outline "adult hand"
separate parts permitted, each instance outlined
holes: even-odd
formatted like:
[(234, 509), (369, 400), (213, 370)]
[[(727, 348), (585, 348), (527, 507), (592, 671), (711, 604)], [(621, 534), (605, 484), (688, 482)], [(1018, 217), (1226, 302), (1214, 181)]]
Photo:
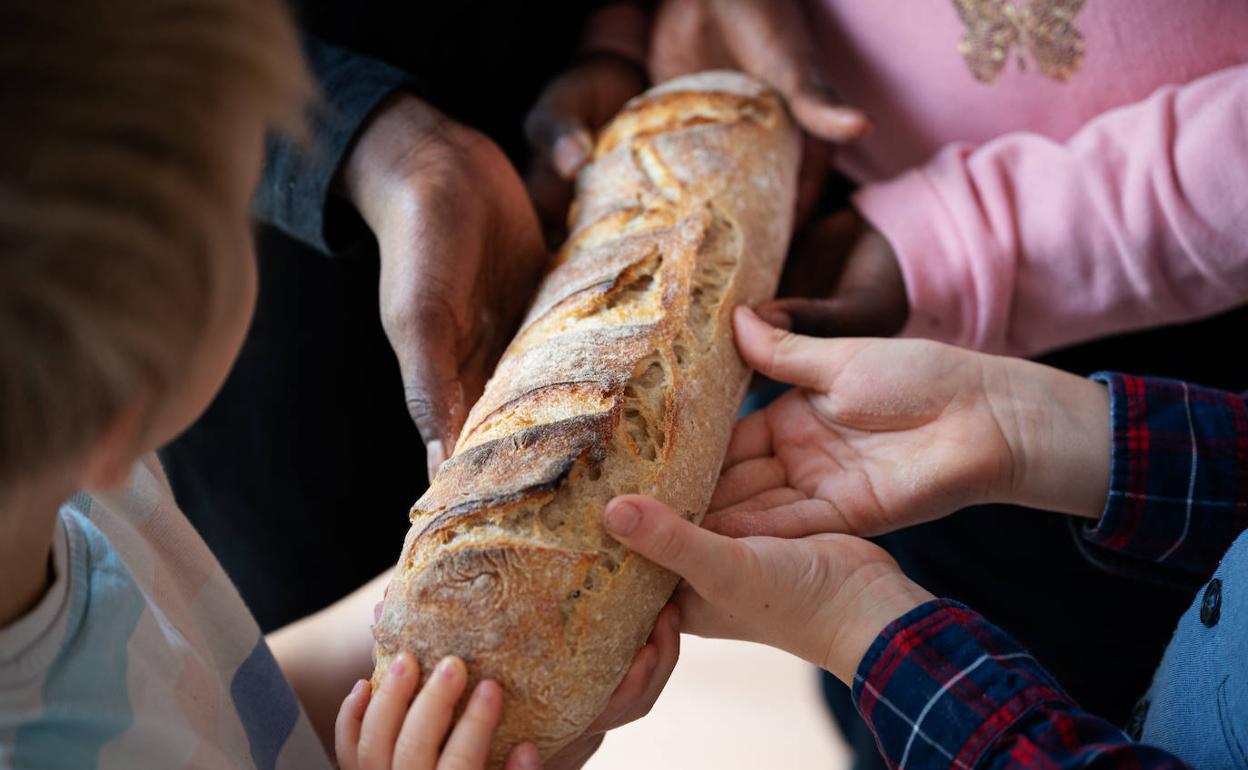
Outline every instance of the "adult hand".
[(469, 408), (481, 394), (488, 375), (513, 334), (548, 258), (536, 216), (520, 179), (502, 151), (481, 133), (453, 122), (413, 96), (401, 94), (388, 99), (369, 120), (344, 165), (343, 179), (348, 195), (377, 238), (381, 257), (380, 303), (382, 324), (399, 361), (408, 409), (426, 445), (431, 477), (453, 448)]
[(720, 68), (738, 69), (770, 83), (784, 96), (797, 123), (813, 137), (837, 144), (858, 138), (871, 128), (868, 119), (858, 110), (842, 104), (822, 80), (814, 46), (800, 4), (784, 0), (664, 0), (656, 15), (649, 66), (656, 82), (705, 69)]
[(814, 209), (828, 179), (833, 145), (858, 139), (870, 130), (870, 122), (859, 110), (843, 104), (824, 82), (801, 4), (784, 0), (664, 0), (656, 13), (649, 65), (655, 83), (702, 70), (723, 68), (740, 70), (766, 81), (781, 93), (805, 136), (798, 187), (795, 221), (802, 224)]
[(848, 683), (871, 642), (888, 623), (932, 597), (907, 579), (887, 552), (867, 541), (844, 535), (819, 535), (791, 540), (768, 537), (731, 538), (699, 528), (654, 499), (629, 495), (610, 501), (604, 514), (604, 526), (621, 543), (685, 579), (674, 598), (680, 607), (686, 631), (702, 636), (739, 639), (767, 644), (790, 652), (828, 670)]
[(536, 204), (548, 242), (556, 246), (565, 236), (567, 210), (572, 197), (572, 183), (578, 170), (588, 161), (593, 148), (595, 133), (620, 110), (627, 101), (645, 88), (647, 83), (643, 65), (631, 62), (623, 55), (602, 52), (587, 55), (547, 85), (526, 118), (525, 133), (533, 152), (533, 159), (526, 180), (530, 194)]
[(1108, 393), (1097, 383), (1030, 362), (984, 355), (937, 343), (917, 340), (811, 339), (770, 327), (747, 309), (739, 308), (734, 319), (739, 350), (747, 363), (773, 379), (799, 386), (766, 408), (744, 419), (736, 429), (705, 526), (721, 533), (798, 537), (819, 531), (873, 535), (941, 517), (969, 505), (987, 502), (1013, 503), (1096, 518), (1101, 514), (1108, 493), (1110, 441)]
[(666, 606), (659, 614), (656, 625), (647, 642), (637, 653), (627, 673), (601, 713), (582, 736), (553, 756), (546, 764), (547, 770), (577, 770), (597, 751), (607, 731), (639, 719), (648, 714), (671, 676), (679, 656), (682, 617), (680, 608), (673, 603)]
[(794, 244), (786, 262), (777, 299), (759, 306), (757, 312), (771, 324), (805, 335), (821, 337), (846, 336), (892, 336), (903, 330), (909, 311), (906, 288), (896, 255), (885, 238), (852, 209), (847, 209), (812, 223)]

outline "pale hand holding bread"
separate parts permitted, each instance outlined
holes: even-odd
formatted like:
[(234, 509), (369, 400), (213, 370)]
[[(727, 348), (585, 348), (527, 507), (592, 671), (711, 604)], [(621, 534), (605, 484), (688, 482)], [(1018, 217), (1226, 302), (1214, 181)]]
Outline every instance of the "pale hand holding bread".
[(473, 680), (492, 677), (506, 689), (507, 704), (491, 755), (497, 767), (513, 745), (532, 739), (546, 758), (578, 736), (602, 710), (676, 584), (675, 576), (621, 547), (600, 526), (602, 509), (615, 494), (651, 494), (697, 522), (707, 506), (749, 376), (734, 347), (730, 310), (773, 296), (790, 236), (800, 150), (799, 135), (774, 91), (739, 73), (709, 72), (672, 80), (632, 100), (598, 138), (592, 163), (580, 172), (568, 239), (545, 277), (528, 316), (470, 415), (453, 454), (411, 512), (412, 525), (377, 625), (377, 684), (397, 650), (412, 650), (426, 673), (445, 654), (465, 659)]

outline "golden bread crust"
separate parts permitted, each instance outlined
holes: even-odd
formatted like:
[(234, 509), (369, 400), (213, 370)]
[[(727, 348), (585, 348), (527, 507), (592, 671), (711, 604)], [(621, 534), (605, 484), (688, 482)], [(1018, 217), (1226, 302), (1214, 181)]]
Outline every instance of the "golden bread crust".
[(800, 149), (799, 136), (777, 95), (744, 74), (715, 72), (673, 80), (634, 99), (601, 134), (591, 163), (580, 173), (568, 240), (555, 258), (523, 325), (470, 414), (453, 455), (412, 510), (412, 525), (377, 626), (377, 682), (399, 649), (411, 650), (428, 672), (442, 655), (456, 654), (467, 662), (473, 683), (486, 676), (501, 683), (509, 696), (490, 761), (497, 768), (514, 744), (533, 739), (546, 758), (580, 734), (603, 708), (675, 585), (676, 577), (619, 546), (600, 526), (601, 510), (610, 498), (623, 492), (655, 495), (695, 522), (705, 511), (749, 376), (733, 345), (731, 308), (768, 299), (775, 289), (790, 235)]

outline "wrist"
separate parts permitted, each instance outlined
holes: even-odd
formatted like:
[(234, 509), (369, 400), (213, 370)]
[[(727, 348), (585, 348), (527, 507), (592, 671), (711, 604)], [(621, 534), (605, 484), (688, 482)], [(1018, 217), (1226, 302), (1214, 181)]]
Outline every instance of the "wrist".
[(458, 162), (468, 155), (471, 147), (480, 140), (480, 134), (448, 118), (437, 109), (413, 95), (399, 92), (383, 100), (365, 122), (343, 165), (340, 182), (344, 193), (375, 234), (384, 229), (387, 218), (404, 207), (395, 205), (404, 199), (416, 174), (455, 178), (455, 173), (440, 172), (441, 168)]
[(1104, 508), (1109, 490), (1112, 441), (1108, 390), (1099, 383), (1043, 365), (1015, 359), (995, 358), (992, 364), (1001, 376), (986, 379), (990, 399), (995, 402), (994, 414), (1009, 414), (1009, 418), (999, 420), (1012, 452), (1012, 477), (995, 500), (1090, 518), (1099, 518)]
[(833, 611), (828, 614), (829, 628), (824, 635), (826, 651), (820, 665), (846, 684), (852, 686), (853, 678), (863, 658), (874, 641), (886, 627), (898, 618), (935, 597), (904, 574), (894, 563), (886, 567), (882, 565), (867, 571), (860, 569), (846, 581), (840, 592), (846, 595), (845, 602), (833, 602)]

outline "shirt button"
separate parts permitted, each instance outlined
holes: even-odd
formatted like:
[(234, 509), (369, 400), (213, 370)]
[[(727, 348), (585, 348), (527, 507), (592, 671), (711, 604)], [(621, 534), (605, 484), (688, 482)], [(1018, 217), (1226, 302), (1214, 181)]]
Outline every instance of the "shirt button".
[(1216, 626), (1220, 618), (1221, 596), (1222, 583), (1220, 579), (1215, 578), (1210, 581), (1205, 590), (1202, 597), (1199, 616), (1201, 623), (1208, 627)]

